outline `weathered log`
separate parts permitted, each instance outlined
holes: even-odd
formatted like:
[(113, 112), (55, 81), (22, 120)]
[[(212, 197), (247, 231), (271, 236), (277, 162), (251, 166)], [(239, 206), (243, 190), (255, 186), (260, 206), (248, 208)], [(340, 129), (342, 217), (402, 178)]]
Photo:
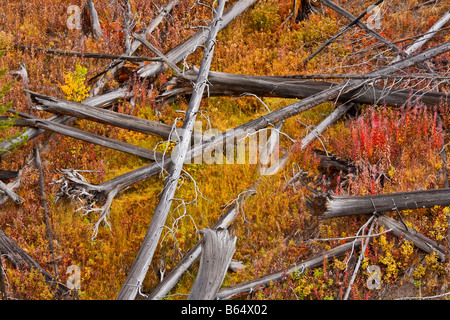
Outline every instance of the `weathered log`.
[(82, 103), (73, 102), (40, 94), (30, 91), (33, 100), (42, 105), (42, 110), (78, 118), (82, 119), (86, 119), (123, 128), (148, 134), (157, 135), (165, 138), (169, 137), (173, 127), (165, 124), (145, 119), (100, 108)]
[[(192, 52), (199, 46), (203, 45), (207, 39), (209, 30), (211, 26), (211, 24), (206, 28), (202, 28), (192, 36), (165, 54), (168, 60), (172, 61), (173, 63), (177, 63), (183, 59)], [(250, 6), (256, 2), (256, 0), (240, 0), (231, 7), (225, 11), (219, 26), (220, 30), (222, 29)], [(162, 62), (152, 62), (139, 69), (137, 73), (141, 77), (152, 77), (162, 72), (165, 68), (165, 64)]]
[[(367, 83), (365, 80), (355, 80), (336, 86), (277, 110), (246, 123), (233, 129), (229, 130), (194, 148), (185, 159), (192, 159), (195, 155), (202, 154), (203, 151), (209, 152), (218, 146), (223, 144), (230, 139), (242, 138), (247, 135), (248, 130), (256, 131), (269, 126), (274, 123), (287, 119), (322, 103), (335, 98), (343, 92), (350, 91), (355, 89)], [(99, 192), (109, 192), (119, 185), (124, 188), (149, 178), (160, 172), (162, 168), (167, 169), (171, 162), (171, 159), (166, 159), (162, 164), (150, 164), (126, 173), (114, 178), (99, 185), (92, 185), (92, 188)], [(442, 44), (400, 61), (372, 72), (368, 75), (376, 76), (395, 72), (431, 58), (435, 56), (446, 52), (450, 50), (450, 42), (446, 42)]]
[(47, 202), (45, 191), (44, 177), (43, 172), (39, 149), (35, 144), (35, 161), (39, 174), (39, 183), (40, 193), (43, 211), (43, 218), (46, 228), (49, 245), (50, 253), (52, 258), (55, 278), (58, 278), (58, 270), (55, 258), (54, 244), (54, 240), (53, 234), (51, 229), (49, 216), (50, 212)]
[[(17, 177), (14, 178), (14, 180), (6, 184), (6, 185), (8, 189), (13, 191), (19, 187), (21, 182), (21, 178), (22, 170), (24, 169), (18, 170)], [(11, 198), (7, 195), (5, 194), (0, 194), (0, 204), (1, 206), (3, 204)]]
[(225, 276), (235, 250), (236, 236), (232, 237), (226, 229), (217, 230), (205, 229), (200, 232), (204, 234), (202, 241), (202, 251), (199, 268), (197, 275), (190, 293), (187, 299), (190, 300), (211, 300), (215, 299)]
[(164, 157), (161, 153), (120, 141), (111, 138), (105, 137), (72, 127), (52, 121), (46, 119), (42, 119), (21, 113), (22, 117), (26, 115), (27, 119), (22, 119), (22, 122), (28, 122), (28, 126), (36, 127), (42, 129), (55, 132), (64, 135), (77, 139), (103, 146), (109, 148), (145, 158), (154, 161), (162, 161)]
[[(274, 97), (302, 99), (338, 85), (340, 83), (323, 81), (306, 80), (277, 76), (258, 76), (242, 75), (218, 72), (211, 72), (209, 79), (209, 85), (208, 96), (239, 96), (247, 93), (251, 93), (261, 97)], [(450, 103), (450, 96), (444, 93), (440, 93), (428, 92), (424, 90), (390, 88), (386, 88), (379, 86), (365, 85), (359, 89), (342, 94), (338, 96), (337, 100), (341, 102), (353, 101), (353, 103), (386, 105), (391, 106), (400, 106), (405, 105), (409, 100), (412, 104), (421, 103), (431, 106), (439, 105), (441, 102), (446, 103)], [(180, 74), (175, 75), (164, 85), (165, 91), (158, 96), (157, 101), (168, 103), (174, 100), (179, 95), (189, 95), (192, 91), (192, 82), (195, 78), (197, 73), (193, 68)]]
[[(91, 97), (87, 99), (83, 102), (84, 104), (96, 107), (103, 107), (110, 104), (115, 102), (127, 96), (128, 92), (128, 88), (124, 87), (125, 88), (119, 88), (113, 91), (106, 93), (102, 95)], [(40, 135), (46, 131), (44, 129), (36, 128), (28, 128), (24, 133), (14, 139), (2, 141), (0, 144), (0, 155), (5, 153), (9, 151), (16, 145), (24, 141), (29, 141)], [(67, 116), (53, 116), (46, 120), (60, 123), (64, 123), (74, 118)]]
[(264, 276), (232, 286), (223, 288), (218, 292), (217, 298), (224, 300), (233, 298), (252, 291), (258, 288), (264, 287), (275, 281), (281, 281), (285, 278), (287, 278), (289, 274), (294, 274), (298, 272), (302, 273), (307, 269), (311, 269), (317, 267), (322, 266), (324, 260), (329, 260), (343, 256), (347, 251), (352, 250), (356, 247), (360, 246), (361, 242), (361, 239), (356, 239), (355, 241), (346, 243), (302, 262), (294, 264), (282, 270), (268, 274)]
[(205, 49), (196, 83), (196, 90), (193, 92), (183, 124), (183, 131), (176, 151), (175, 158), (170, 166), (167, 178), (153, 217), (142, 244), (136, 258), (124, 283), (118, 295), (117, 299), (122, 300), (133, 300), (135, 297), (144, 279), (152, 259), (172, 203), (182, 169), (190, 143), (196, 117), (207, 81), (213, 55), (217, 33), (219, 32), (224, 8), (226, 0), (219, 0), (209, 31)]
[(402, 237), (407, 240), (414, 243), (415, 246), (428, 253), (435, 252), (438, 256), (441, 261), (445, 261), (448, 254), (448, 249), (436, 242), (424, 236), (415, 230), (411, 228), (407, 228), (400, 222), (387, 216), (383, 214), (377, 217), (378, 222), (387, 229), (392, 229), (391, 233), (393, 233), (398, 237)]
[(315, 212), (319, 219), (325, 219), (353, 215), (370, 214), (386, 212), (396, 210), (404, 210), (426, 208), (430, 208), (436, 206), (446, 206), (450, 205), (450, 189), (433, 189), (429, 190), (424, 190), (405, 192), (359, 196), (336, 196), (318, 195), (314, 201), (321, 202), (325, 205), (318, 206)]
[(34, 260), (18, 245), (10, 238), (6, 235), (4, 231), (0, 230), (0, 252), (18, 268), (37, 269), (44, 277), (47, 283), (53, 287), (56, 286), (57, 288), (57, 295), (61, 298), (67, 297), (71, 290), (63, 284), (59, 282), (49, 273), (40, 265)]

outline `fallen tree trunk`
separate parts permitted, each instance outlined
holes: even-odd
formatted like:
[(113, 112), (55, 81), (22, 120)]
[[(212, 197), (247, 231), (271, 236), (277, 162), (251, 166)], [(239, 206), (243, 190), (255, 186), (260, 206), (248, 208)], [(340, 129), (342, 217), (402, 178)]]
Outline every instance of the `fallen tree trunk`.
[(235, 250), (236, 236), (232, 237), (226, 229), (217, 230), (205, 229), (200, 232), (204, 234), (202, 241), (202, 251), (199, 268), (197, 275), (190, 293), (186, 300), (214, 300), (216, 297), (225, 276)]
[[(112, 149), (120, 151), (145, 158), (153, 161), (157, 161), (161, 162), (164, 158), (162, 154), (158, 152), (150, 150), (124, 142), (116, 140), (111, 138), (105, 137), (82, 130), (68, 126), (49, 120), (37, 118), (27, 114), (19, 113), (23, 116), (27, 116), (27, 119), (22, 119), (21, 122), (26, 125), (54, 132), (77, 139)], [(13, 109), (12, 112), (16, 112)]]
[(38, 270), (45, 278), (46, 282), (54, 288), (57, 287), (57, 293), (60, 298), (69, 297), (70, 289), (61, 283), (56, 281), (56, 279), (34, 260), (19, 246), (0, 229), (0, 252), (5, 256), (13, 263), (16, 268), (25, 268), (29, 270), (33, 268)]
[[(209, 79), (209, 85), (208, 96), (239, 96), (248, 93), (254, 94), (260, 97), (273, 97), (303, 99), (325, 90), (330, 89), (340, 84), (335, 82), (319, 81), (298, 79), (278, 76), (258, 76), (242, 75), (218, 72), (211, 72)], [(444, 93), (435, 93), (422, 90), (390, 88), (386, 88), (379, 86), (366, 85), (357, 90), (352, 91), (339, 95), (337, 100), (341, 102), (351, 101), (355, 103), (375, 105), (402, 106), (410, 101), (412, 104), (421, 103), (431, 106), (439, 105), (441, 102), (446, 103), (450, 103), (450, 96)], [(191, 69), (180, 74), (175, 75), (164, 85), (165, 91), (157, 97), (157, 101), (167, 103), (171, 102), (179, 95), (190, 95), (192, 92), (192, 81), (195, 79), (197, 72)]]
[(90, 120), (127, 129), (147, 134), (157, 135), (165, 138), (169, 137), (173, 127), (165, 124), (140, 118), (126, 114), (116, 112), (88, 105), (84, 103), (79, 103), (56, 98), (36, 93), (30, 91), (33, 100), (38, 102), (42, 106), (42, 110), (78, 118)]
[(0, 182), (0, 191), (2, 191), (11, 199), (18, 204), (22, 204), (24, 202), (23, 198), (18, 195), (10, 188), (4, 183), (1, 180)]
[(402, 237), (407, 240), (413, 242), (415, 246), (419, 248), (428, 253), (435, 252), (438, 256), (441, 261), (445, 261), (448, 254), (448, 249), (436, 242), (424, 236), (412, 228), (408, 228), (400, 222), (385, 215), (381, 215), (377, 217), (378, 222), (387, 229), (392, 229), (391, 233), (392, 232), (398, 237)]
[(227, 299), (231, 299), (240, 295), (251, 292), (259, 287), (264, 287), (275, 281), (280, 281), (288, 275), (298, 272), (302, 273), (307, 269), (318, 267), (323, 265), (324, 260), (329, 260), (343, 256), (347, 251), (352, 250), (356, 247), (360, 246), (361, 243), (361, 239), (356, 239), (355, 241), (346, 243), (306, 260), (301, 263), (294, 264), (282, 270), (248, 281), (241, 283), (237, 285), (223, 288), (218, 292), (217, 298), (222, 300)]
[[(381, 194), (362, 196), (334, 196), (320, 195), (316, 196), (314, 202), (319, 205), (315, 206), (316, 210), (314, 213), (322, 220), (338, 217), (354, 215), (379, 213), (396, 210), (404, 210), (426, 208), (430, 208), (436, 206), (446, 206), (450, 205), (450, 189), (432, 189), (430, 190), (424, 190), (386, 194)], [(310, 203), (308, 205), (314, 205)]]

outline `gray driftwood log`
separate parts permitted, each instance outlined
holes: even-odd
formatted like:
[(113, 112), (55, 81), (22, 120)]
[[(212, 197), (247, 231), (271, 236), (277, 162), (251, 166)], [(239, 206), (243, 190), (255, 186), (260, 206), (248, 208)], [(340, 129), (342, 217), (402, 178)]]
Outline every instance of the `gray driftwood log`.
[[(339, 83), (327, 81), (319, 81), (291, 78), (279, 76), (258, 76), (244, 75), (216, 72), (211, 72), (209, 79), (209, 89), (207, 92), (208, 96), (239, 96), (247, 93), (254, 94), (260, 97), (273, 97), (302, 99), (339, 85)], [(450, 97), (444, 93), (429, 92), (422, 90), (393, 88), (391, 87), (373, 86), (369, 84), (356, 90), (344, 93), (338, 96), (337, 101), (344, 102), (352, 101), (353, 103), (386, 105), (391, 106), (403, 106), (410, 101), (412, 105), (418, 102), (431, 106), (439, 105), (441, 102), (446, 103), (450, 103)], [(157, 99), (160, 102), (169, 103), (176, 99), (178, 95), (190, 95), (192, 92), (192, 82), (195, 78), (197, 73), (195, 69), (191, 69), (182, 73), (175, 75), (164, 85), (165, 91), (160, 94)]]
[(161, 153), (134, 145), (125, 142), (102, 136), (82, 130), (53, 121), (39, 118), (26, 114), (20, 112), (21, 116), (26, 116), (26, 119), (21, 119), (20, 123), (27, 126), (35, 127), (46, 130), (55, 132), (67, 136), (80, 140), (96, 144), (108, 148), (120, 151), (145, 158), (154, 161), (162, 161), (164, 157)]
[(172, 126), (154, 121), (148, 120), (130, 115), (116, 112), (88, 105), (84, 103), (79, 103), (52, 97), (30, 91), (33, 100), (38, 102), (42, 106), (40, 109), (62, 115), (66, 115), (77, 118), (84, 119), (115, 126), (147, 134), (157, 135), (165, 138), (169, 137), (172, 130)]
[(361, 196), (335, 196), (319, 195), (315, 197), (315, 204), (310, 203), (307, 205), (312, 205), (315, 209), (315, 213), (319, 219), (326, 219), (338, 217), (354, 215), (379, 213), (398, 210), (402, 210), (426, 208), (430, 208), (436, 206), (446, 206), (450, 205), (450, 189), (436, 189), (394, 193), (386, 194), (381, 194)]
[(190, 300), (214, 300), (216, 297), (225, 276), (235, 250), (236, 236), (232, 237), (226, 229), (215, 230), (205, 229), (200, 232), (204, 234), (202, 241), (202, 250), (199, 268), (197, 275), (190, 293), (187, 299)]

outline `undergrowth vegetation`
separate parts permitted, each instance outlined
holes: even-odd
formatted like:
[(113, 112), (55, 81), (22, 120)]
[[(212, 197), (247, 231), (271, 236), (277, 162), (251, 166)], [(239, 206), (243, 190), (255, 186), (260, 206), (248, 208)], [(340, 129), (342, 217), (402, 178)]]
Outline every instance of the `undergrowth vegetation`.
[[(442, 188), (447, 168), (441, 153), (449, 157), (447, 129), (450, 124), (450, 116), (445, 105), (430, 107), (406, 103), (400, 108), (365, 105), (354, 115), (341, 119), (303, 151), (298, 144), (309, 130), (333, 110), (335, 102), (327, 102), (285, 121), (282, 129), (292, 140), (281, 137), (280, 150), (294, 149), (287, 165), (275, 175), (262, 177), (254, 195), (246, 200), (231, 230), (238, 237), (234, 257), (246, 266), (238, 272), (227, 272), (223, 286), (229, 286), (277, 271), (350, 240), (310, 241), (321, 238), (343, 238), (354, 235), (368, 218), (361, 216), (320, 221), (308, 211), (304, 202), (309, 191), (300, 183), (286, 188), (286, 182), (300, 169), (308, 173), (308, 179), (324, 179), (321, 190), (335, 194), (360, 195)], [(21, 187), (16, 191), (26, 202), (22, 205), (7, 202), (1, 206), (0, 228), (50, 273), (55, 262), (58, 280), (65, 284), (70, 274), (66, 272), (70, 265), (79, 266), (81, 271), (79, 299), (115, 299), (135, 258), (149, 225), (163, 185), (163, 175), (158, 175), (128, 188), (113, 199), (108, 218), (109, 226), (102, 224), (95, 239), (91, 239), (93, 224), (100, 218), (94, 213), (84, 214), (80, 209), (82, 202), (56, 198), (61, 169), (77, 169), (90, 183), (100, 183), (147, 164), (147, 160), (56, 134), (46, 133), (35, 139), (42, 148), (41, 155), (57, 260), (52, 261), (41, 205), (37, 169), (32, 165), (22, 172)], [(305, 66), (301, 62), (322, 43), (339, 31), (346, 22), (333, 11), (324, 7), (299, 24), (287, 19), (293, 5), (290, 0), (260, 0), (218, 34), (211, 70), (248, 75), (269, 75), (366, 73), (386, 63), (373, 55), (378, 43), (358, 28), (352, 29)], [(110, 0), (97, 0), (95, 4), (104, 33), (101, 40), (81, 36), (80, 30), (69, 30), (66, 25), (68, 1), (4, 0), (0, 6), (0, 69), (17, 70), (22, 60), (27, 69), (30, 90), (79, 102), (88, 97), (91, 84), (88, 80), (103, 70), (109, 61), (76, 57), (49, 55), (37, 50), (19, 50), (14, 43), (78, 51), (122, 54), (124, 50), (124, 35), (119, 11), (117, 20), (113, 21), (115, 7)], [(141, 292), (149, 293), (201, 237), (199, 230), (213, 226), (229, 204), (252, 185), (259, 177), (257, 165), (188, 164), (174, 198), (185, 200), (186, 207), (175, 201)], [(389, 299), (393, 297), (439, 294), (448, 291), (448, 262), (441, 262), (432, 254), (425, 254), (408, 241), (386, 233), (372, 239), (350, 295), (350, 299)], [(261, 288), (243, 297), (250, 299), (342, 299), (355, 266), (355, 254), (325, 262), (322, 267), (287, 275), (285, 281)], [(247, 97), (218, 97), (202, 99), (199, 117), (205, 130), (209, 127), (224, 131), (290, 104), (295, 100)], [(424, 32), (448, 10), (448, 3), (411, 9), (420, 2), (416, 1), (391, 1), (384, 13), (381, 34), (393, 42)], [(114, 107), (116, 111), (172, 125), (187, 109), (188, 100), (184, 98), (163, 107), (156, 102), (160, 87), (174, 72), (169, 70), (157, 77), (154, 83), (134, 79), (134, 104), (122, 99)], [(210, 10), (189, 0), (179, 2), (170, 18), (156, 28), (149, 41), (162, 52), (166, 52), (191, 35), (210, 18)], [(53, 299), (55, 295), (39, 272), (16, 268), (5, 260), (8, 295), (13, 299)], [(402, 211), (407, 224), (419, 232), (447, 247), (449, 207)], [(332, 189), (326, 184), (313, 150), (325, 150), (356, 165), (362, 170), (344, 187), (338, 186)], [(162, 152), (168, 146), (163, 139), (85, 120), (76, 120), (77, 128), (147, 148)], [(21, 78), (5, 72), (0, 79), (0, 104), (47, 119), (51, 114), (29, 107)], [(0, 169), (19, 170), (32, 159), (33, 143), (29, 143), (1, 156)], [(151, 1), (133, 0), (131, 6), (137, 22), (135, 31), (152, 21), (156, 13)], [(199, 264), (195, 264), (181, 279), (167, 299), (184, 299), (194, 281)], [(369, 265), (378, 265), (381, 271), (381, 289), (369, 290), (366, 284), (370, 275), (366, 270)], [(356, 16), (372, 2), (347, 0), (338, 2)], [(203, 50), (197, 49), (179, 67), (199, 66)], [(425, 46), (450, 40), (450, 35), (443, 31)], [(412, 79), (409, 85), (429, 90), (434, 84)], [(23, 129), (8, 127), (2, 138), (13, 135)], [(139, 55), (154, 56), (147, 48), (140, 48)], [(110, 79), (105, 88), (114, 88), (118, 83)], [(438, 89), (448, 93), (449, 86), (441, 83)], [(448, 68), (448, 53), (444, 62), (437, 67)], [(373, 233), (382, 233), (383, 229), (377, 226)], [(160, 8), (166, 1), (154, 1)], [(385, 80), (385, 86), (392, 84), (393, 80)]]

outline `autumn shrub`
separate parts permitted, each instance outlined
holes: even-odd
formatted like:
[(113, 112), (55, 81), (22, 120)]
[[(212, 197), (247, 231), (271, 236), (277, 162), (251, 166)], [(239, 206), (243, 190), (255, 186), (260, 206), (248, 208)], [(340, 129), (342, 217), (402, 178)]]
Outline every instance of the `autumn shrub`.
[(71, 100), (76, 102), (80, 102), (84, 100), (88, 96), (89, 92), (89, 87), (86, 87), (85, 83), (87, 71), (87, 68), (77, 64), (73, 73), (68, 73), (64, 75), (65, 84), (59, 86), (65, 95), (67, 100)]

